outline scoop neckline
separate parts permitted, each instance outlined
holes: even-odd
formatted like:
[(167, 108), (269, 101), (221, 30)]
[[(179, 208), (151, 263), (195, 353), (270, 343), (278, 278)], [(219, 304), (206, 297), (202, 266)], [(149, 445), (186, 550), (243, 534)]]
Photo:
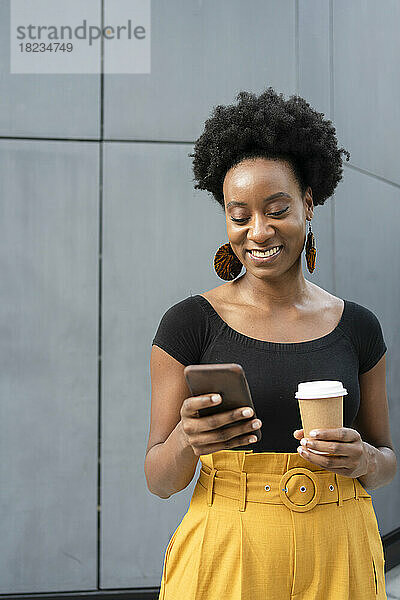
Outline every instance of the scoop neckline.
[(236, 341), (263, 349), (295, 351), (314, 350), (322, 348), (329, 345), (342, 336), (341, 328), (351, 306), (348, 300), (342, 298), (344, 304), (340, 320), (332, 331), (325, 335), (315, 339), (299, 342), (274, 342), (250, 337), (234, 329), (227, 323), (222, 318), (214, 308), (209, 300), (200, 294), (196, 294), (194, 297), (200, 299), (200, 303), (206, 310), (209, 315), (219, 322)]

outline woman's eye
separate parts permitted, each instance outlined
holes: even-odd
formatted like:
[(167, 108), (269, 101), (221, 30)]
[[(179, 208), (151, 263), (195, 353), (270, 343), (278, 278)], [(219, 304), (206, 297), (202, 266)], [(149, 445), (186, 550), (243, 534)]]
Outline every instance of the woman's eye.
[[(275, 216), (279, 216), (288, 210), (289, 207), (286, 207), (286, 208), (282, 210), (277, 212), (269, 213), (269, 215)], [(246, 221), (248, 218), (237, 219), (232, 217), (231, 216), (231, 220), (238, 223), (242, 223)]]
[(281, 211), (273, 213), (269, 213), (274, 216), (278, 216), (284, 213), (288, 210), (289, 207), (285, 207), (287, 208), (281, 210)]
[(241, 223), (247, 220), (246, 218), (239, 219), (231, 217), (231, 220), (238, 223)]

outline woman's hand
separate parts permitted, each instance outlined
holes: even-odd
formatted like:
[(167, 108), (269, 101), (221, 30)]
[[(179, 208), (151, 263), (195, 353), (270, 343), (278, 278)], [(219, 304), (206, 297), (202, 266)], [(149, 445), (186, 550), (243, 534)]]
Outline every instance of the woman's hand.
[[(248, 444), (257, 441), (257, 437), (251, 434), (262, 426), (261, 419), (252, 419), (254, 412), (251, 407), (243, 407), (236, 409), (232, 409), (210, 415), (199, 416), (198, 410), (220, 404), (222, 400), (220, 394), (211, 394), (194, 396), (185, 399), (181, 408), (181, 428), (187, 444), (191, 446), (195, 455), (200, 456), (218, 451)], [(215, 404), (211, 400), (212, 396), (217, 396), (218, 400)], [(222, 428), (233, 423), (237, 424)], [(247, 409), (248, 413), (242, 414)]]
[[(294, 435), (296, 439), (301, 440), (301, 445), (297, 449), (300, 455), (308, 461), (320, 466), (324, 469), (352, 478), (357, 478), (366, 474), (368, 470), (368, 453), (365, 444), (362, 440), (358, 431), (345, 427), (330, 429), (316, 429), (317, 435), (314, 437), (304, 438), (304, 430), (295, 430)], [(329, 456), (317, 454), (311, 451), (314, 450), (331, 453)]]

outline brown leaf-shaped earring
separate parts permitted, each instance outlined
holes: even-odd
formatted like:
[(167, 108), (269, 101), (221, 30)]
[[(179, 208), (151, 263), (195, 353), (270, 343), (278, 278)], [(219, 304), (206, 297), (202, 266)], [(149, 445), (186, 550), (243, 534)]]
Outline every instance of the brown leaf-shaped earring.
[(306, 257), (307, 267), (310, 273), (314, 272), (316, 260), (316, 253), (317, 253), (316, 249), (315, 238), (313, 233), (311, 229), (311, 221), (309, 221), (309, 231), (307, 236), (306, 247)]
[(242, 269), (243, 265), (234, 253), (229, 241), (218, 248), (213, 261), (215, 271), (220, 278), (227, 281), (235, 279), (238, 276)]

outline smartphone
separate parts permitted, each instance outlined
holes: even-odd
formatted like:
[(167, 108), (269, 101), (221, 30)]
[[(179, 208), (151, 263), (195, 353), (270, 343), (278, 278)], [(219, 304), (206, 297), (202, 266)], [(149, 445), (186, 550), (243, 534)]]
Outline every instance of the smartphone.
[[(257, 417), (250, 390), (244, 371), (241, 365), (236, 363), (225, 363), (221, 364), (211, 364), (189, 365), (184, 368), (184, 375), (188, 386), (193, 396), (206, 394), (217, 393), (221, 395), (222, 401), (218, 405), (203, 408), (198, 411), (200, 416), (204, 416), (227, 411), (233, 409), (248, 406), (253, 409), (253, 415), (242, 421), (251, 420)], [(261, 428), (250, 433), (255, 434), (259, 442), (261, 438)], [(238, 423), (238, 421), (221, 426), (221, 428), (228, 428)]]

